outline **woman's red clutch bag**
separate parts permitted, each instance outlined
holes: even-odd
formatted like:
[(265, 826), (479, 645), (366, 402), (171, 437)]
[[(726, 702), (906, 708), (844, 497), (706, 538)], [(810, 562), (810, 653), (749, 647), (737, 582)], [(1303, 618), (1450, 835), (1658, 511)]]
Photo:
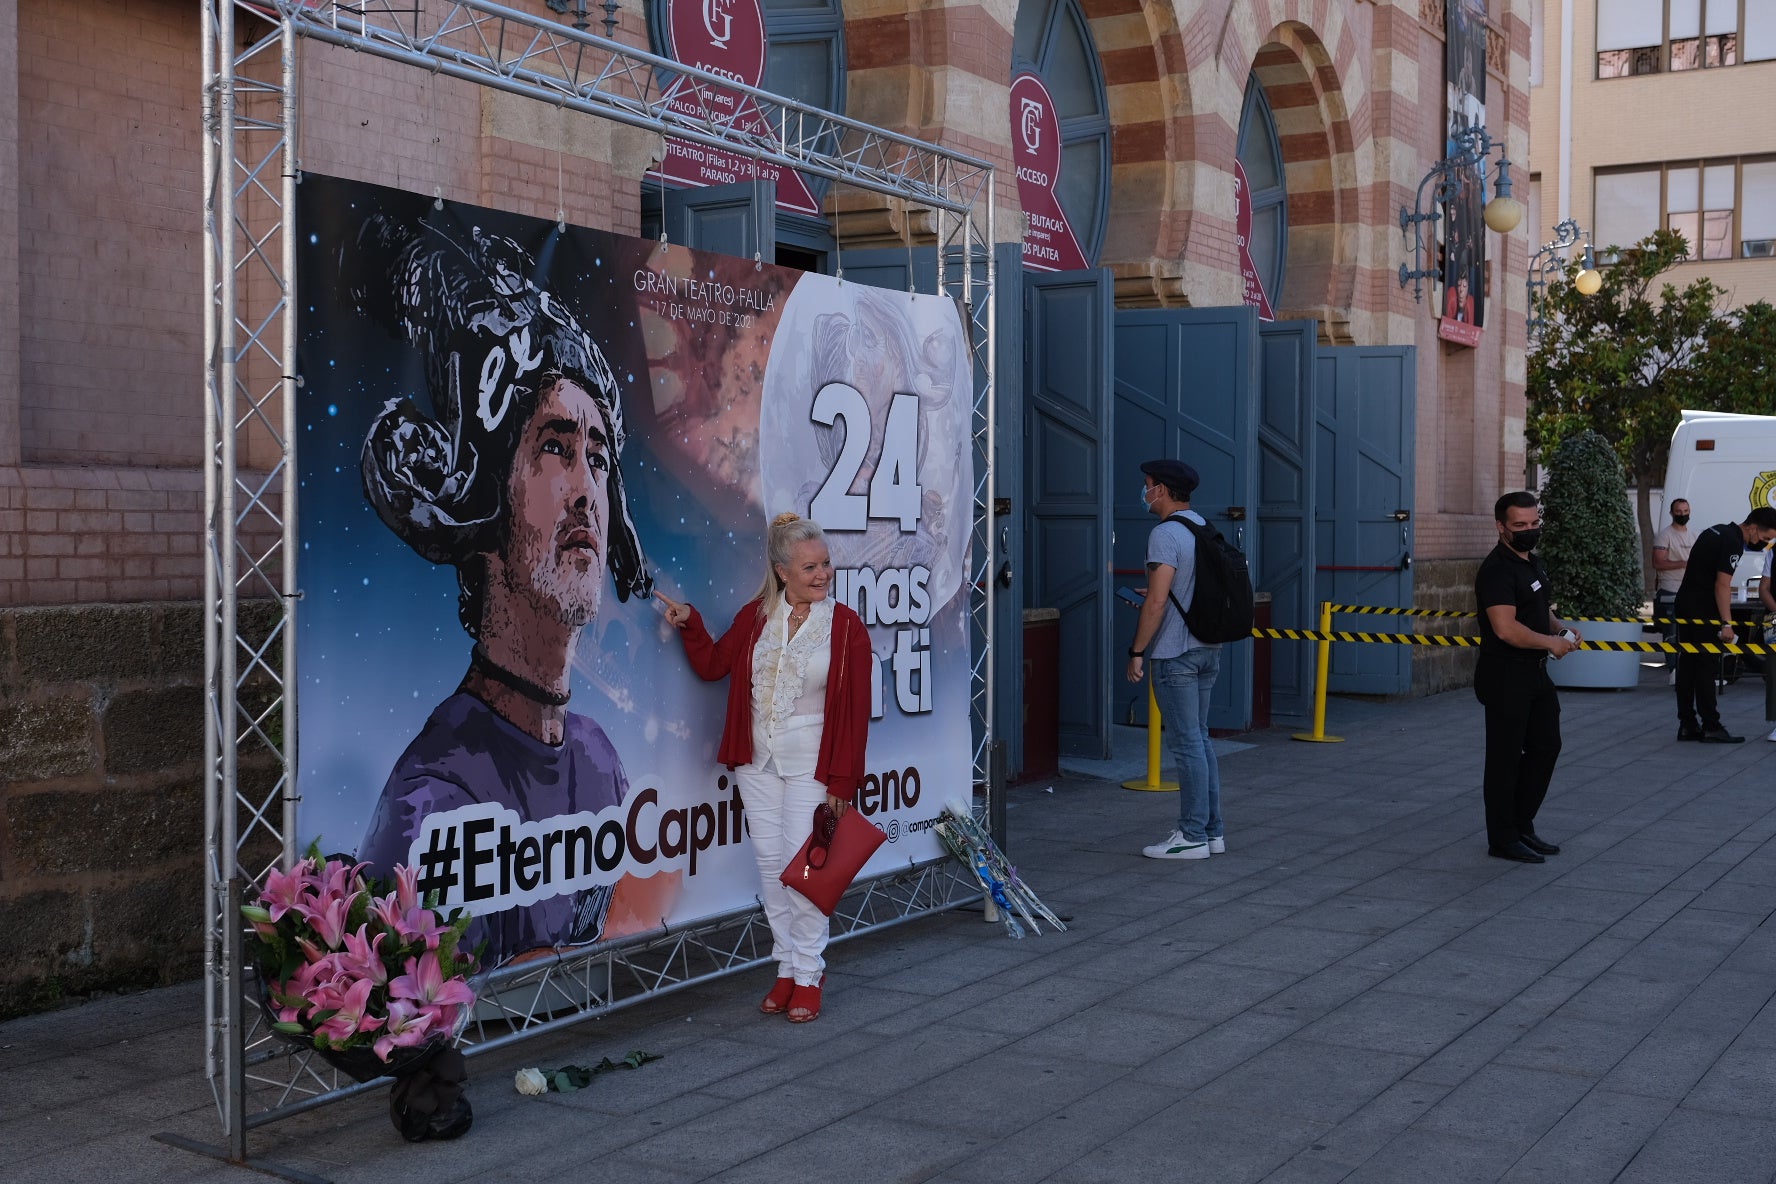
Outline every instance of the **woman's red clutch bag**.
[(829, 805), (823, 802), (815, 808), (812, 833), (780, 875), (781, 882), (807, 898), (829, 917), (861, 869), (885, 839), (883, 832), (866, 821), (854, 807), (838, 817)]

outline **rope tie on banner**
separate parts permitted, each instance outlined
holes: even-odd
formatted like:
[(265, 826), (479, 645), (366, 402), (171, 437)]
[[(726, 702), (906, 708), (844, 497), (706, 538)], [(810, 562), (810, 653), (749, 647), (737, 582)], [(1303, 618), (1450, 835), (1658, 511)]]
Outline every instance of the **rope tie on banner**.
[[(907, 253), (907, 290), (909, 294), (917, 294), (915, 271), (913, 241), (913, 225), (912, 208), (904, 205), (905, 229), (904, 237)], [(938, 249), (941, 250), (941, 242)]]
[(562, 147), (567, 134), (567, 120), (565, 106), (560, 106), (557, 111), (560, 117), (560, 127), (557, 137), (556, 151), (557, 163), (557, 227), (564, 234), (567, 228), (565, 214), (564, 191), (564, 152)]
[(842, 234), (841, 230), (842, 218), (838, 200), (840, 183), (835, 181), (829, 193), (833, 209), (831, 220), (834, 242), (835, 279), (841, 284), (845, 281), (842, 257)]

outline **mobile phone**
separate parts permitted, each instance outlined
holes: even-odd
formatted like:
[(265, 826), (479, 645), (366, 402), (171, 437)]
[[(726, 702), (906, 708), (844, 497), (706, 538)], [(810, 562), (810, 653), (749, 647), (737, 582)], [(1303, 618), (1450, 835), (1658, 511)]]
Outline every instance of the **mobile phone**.
[(1141, 607), (1144, 603), (1144, 598), (1132, 589), (1124, 586), (1120, 586), (1115, 590), (1118, 598), (1135, 607)]

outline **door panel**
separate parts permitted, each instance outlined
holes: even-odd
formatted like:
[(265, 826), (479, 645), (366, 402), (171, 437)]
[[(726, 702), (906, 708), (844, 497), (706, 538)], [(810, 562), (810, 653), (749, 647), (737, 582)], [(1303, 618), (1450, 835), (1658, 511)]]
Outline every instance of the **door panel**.
[[(1316, 601), (1392, 607), (1412, 606), (1412, 571), (1405, 561), (1412, 551), (1412, 523), (1396, 520), (1397, 511), (1412, 511), (1414, 497), (1415, 347), (1336, 347), (1317, 350), (1315, 392), (1318, 450), (1316, 457)], [(1411, 652), (1409, 646), (1380, 644), (1333, 645), (1329, 690), (1349, 693), (1404, 694), (1410, 689)], [(1345, 629), (1376, 629), (1376, 621), (1345, 616), (1335, 626)]]
[[(1260, 324), (1260, 381), (1257, 514), (1262, 562), (1253, 565), (1254, 589), (1271, 595), (1272, 625), (1279, 628), (1312, 628), (1317, 611), (1314, 594), (1313, 476), (1315, 463), (1315, 407), (1313, 393), (1318, 322), (1297, 320)], [(1304, 717), (1311, 711), (1314, 671), (1312, 645), (1278, 640), (1270, 646), (1271, 708), (1276, 717)]]
[(1109, 452), (1111, 433), (1111, 347), (1112, 288), (1108, 271), (1024, 274), (1027, 547), (1026, 607), (1053, 607), (1060, 612), (1060, 751), (1065, 755), (1104, 760), (1109, 755), (1110, 687), (1112, 681)]
[(667, 236), (672, 243), (743, 258), (761, 257), (763, 262), (775, 263), (775, 184), (762, 180), (701, 188), (667, 190), (663, 205)]
[[(1186, 460), (1198, 471), (1201, 482), (1191, 506), (1246, 553), (1255, 573), (1260, 567), (1262, 539), (1248, 528), (1257, 510), (1257, 467), (1259, 340), (1256, 310), (1243, 306), (1229, 308), (1122, 311), (1115, 317), (1115, 527), (1114, 564), (1121, 580), (1144, 584), (1145, 545), (1155, 521), (1140, 504), (1139, 463), (1164, 455)], [(1224, 649), (1220, 676), (1214, 691), (1210, 721), (1216, 729), (1247, 730), (1251, 723), (1252, 645), (1239, 642)], [(1145, 719), (1145, 691), (1118, 689), (1118, 718), (1132, 710), (1136, 719)], [(1133, 616), (1125, 611), (1116, 618), (1127, 634), (1133, 634)]]

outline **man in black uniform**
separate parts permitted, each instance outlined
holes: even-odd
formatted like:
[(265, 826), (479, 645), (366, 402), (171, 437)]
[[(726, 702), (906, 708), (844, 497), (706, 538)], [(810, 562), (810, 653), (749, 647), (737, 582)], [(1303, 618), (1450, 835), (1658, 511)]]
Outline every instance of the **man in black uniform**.
[(1535, 833), (1534, 820), (1545, 797), (1561, 747), (1558, 695), (1545, 669), (1548, 656), (1558, 659), (1575, 650), (1580, 636), (1557, 619), (1551, 610), (1548, 577), (1533, 550), (1541, 537), (1541, 518), (1536, 494), (1523, 491), (1503, 495), (1494, 506), (1499, 542), (1480, 565), (1475, 582), (1481, 640), (1474, 693), (1485, 709), (1485, 764), (1483, 785), (1489, 856), (1527, 863), (1541, 863), (1560, 848), (1544, 841)]
[[(1700, 533), (1692, 547), (1675, 603), (1675, 617), (1722, 623), (1679, 626), (1679, 641), (1696, 643), (1734, 643), (1737, 637), (1731, 622), (1731, 581), (1744, 550), (1760, 549), (1776, 536), (1776, 508), (1764, 506), (1754, 508), (1743, 523), (1722, 523)], [(1676, 691), (1679, 722), (1678, 740), (1738, 744), (1745, 738), (1728, 733), (1720, 721), (1716, 693), (1720, 656), (1708, 653), (1679, 653), (1676, 672)]]

